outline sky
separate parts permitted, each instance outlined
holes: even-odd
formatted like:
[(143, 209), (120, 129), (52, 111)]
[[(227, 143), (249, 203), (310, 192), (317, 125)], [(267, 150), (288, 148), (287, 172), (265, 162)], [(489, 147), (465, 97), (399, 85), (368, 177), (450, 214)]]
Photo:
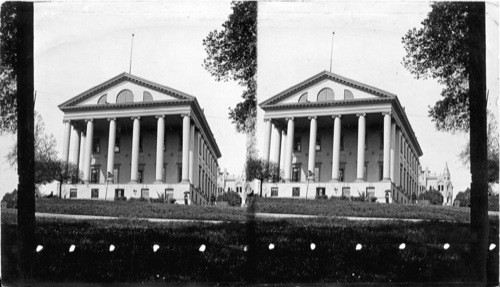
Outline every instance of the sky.
[[(363, 1), (345, 2), (261, 2), (259, 6), (258, 39), (258, 100), (261, 102), (298, 83), (324, 70), (329, 70), (330, 64), (332, 30), (334, 35), (332, 72), (395, 94), (405, 108), (406, 113), (423, 151), (423, 155), (420, 159), (421, 166), (439, 174), (443, 172), (446, 162), (448, 163), (455, 194), (470, 186), (470, 172), (459, 159), (458, 155), (466, 144), (468, 135), (461, 133), (452, 134), (435, 130), (434, 124), (428, 116), (428, 108), (441, 98), (440, 93), (443, 87), (434, 80), (416, 80), (404, 67), (401, 63), (405, 53), (401, 38), (413, 27), (419, 28), (431, 9), (428, 2), (404, 1), (367, 2)], [(489, 108), (493, 109), (497, 115), (498, 85), (498, 2), (487, 4), (487, 59), (489, 98)], [(263, 112), (259, 107), (258, 116), (258, 139), (264, 138)], [(258, 149), (263, 150), (262, 140), (258, 144)]]
[[(128, 72), (131, 46), (131, 35), (134, 34), (132, 70), (132, 74), (195, 96), (204, 110), (207, 120), (222, 153), (219, 164), (222, 169), (227, 168), (230, 173), (241, 174), (245, 158), (246, 137), (236, 132), (228, 117), (228, 108), (233, 107), (240, 101), (243, 89), (234, 82), (218, 82), (201, 66), (206, 55), (202, 41), (210, 31), (221, 28), (231, 12), (230, 2), (160, 2), (149, 3), (141, 2), (79, 2), (73, 3), (39, 2), (35, 4), (34, 33), (35, 49), (34, 53), (36, 102), (35, 108), (42, 116), (46, 126), (46, 131), (55, 135), (57, 142), (57, 149), (62, 155), (63, 131), (63, 114), (57, 106), (80, 93), (123, 72)], [(15, 143), (15, 136), (2, 135), (0, 139), (0, 197), (17, 187), (17, 170), (9, 165), (5, 157), (8, 151)]]
[[(211, 31), (219, 28), (231, 12), (230, 3), (221, 1), (185, 2), (136, 2), (132, 1), (82, 2), (71, 3), (53, 2), (39, 2), (35, 4), (34, 34), (35, 50), (35, 87), (37, 94), (35, 109), (42, 115), (48, 131), (54, 134), (57, 140), (57, 151), (62, 152), (63, 132), (62, 113), (56, 106), (68, 99), (129, 69), (131, 34), (135, 34), (133, 50), (132, 74), (187, 93), (197, 97), (222, 153), (218, 166), (232, 174), (241, 175), (245, 154), (245, 136), (237, 133), (227, 116), (229, 108), (239, 103), (243, 88), (232, 82), (218, 82), (201, 66), (206, 55), (201, 41)], [(333, 54), (333, 72), (396, 94), (404, 107), (423, 151), (420, 164), (434, 172), (441, 173), (447, 161), (456, 193), (470, 186), (470, 173), (457, 157), (467, 142), (467, 134), (453, 134), (437, 131), (427, 114), (428, 107), (440, 99), (441, 86), (434, 80), (416, 80), (401, 64), (404, 53), (401, 37), (410, 29), (419, 26), (430, 10), (429, 3), (420, 1), (338, 2), (259, 2), (258, 15), (258, 81), (257, 100), (262, 101), (307, 78), (329, 68), (331, 36), (335, 30)], [(489, 106), (497, 115), (498, 85), (498, 2), (487, 4), (487, 65), (489, 97)], [(17, 169), (8, 164), (5, 155), (15, 143), (15, 136), (0, 135), (0, 197), (17, 187)], [(257, 147), (262, 149), (263, 129), (263, 112), (258, 108)]]

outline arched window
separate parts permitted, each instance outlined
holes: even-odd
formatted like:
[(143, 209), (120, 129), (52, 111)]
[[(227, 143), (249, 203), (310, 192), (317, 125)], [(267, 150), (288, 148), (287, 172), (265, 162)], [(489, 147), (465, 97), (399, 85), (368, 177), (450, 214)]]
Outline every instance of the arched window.
[(308, 93), (306, 92), (307, 93), (303, 93), (300, 97), (298, 101), (299, 102), (307, 102), (308, 100)]
[(153, 101), (153, 97), (152, 97), (151, 93), (150, 93), (146, 91), (144, 91), (143, 94), (143, 101)]
[(317, 100), (318, 102), (323, 101), (333, 101), (334, 99), (334, 93), (332, 89), (328, 88), (324, 88), (318, 93)]
[(353, 98), (353, 94), (350, 90), (346, 89), (344, 91), (344, 99), (353, 99), (354, 97)]
[(107, 104), (107, 94), (103, 94), (105, 95), (102, 95), (99, 99), (97, 104)]
[(117, 96), (116, 102), (119, 103), (133, 102), (134, 100), (134, 96), (132, 92), (130, 90), (126, 89), (124, 90), (122, 90)]

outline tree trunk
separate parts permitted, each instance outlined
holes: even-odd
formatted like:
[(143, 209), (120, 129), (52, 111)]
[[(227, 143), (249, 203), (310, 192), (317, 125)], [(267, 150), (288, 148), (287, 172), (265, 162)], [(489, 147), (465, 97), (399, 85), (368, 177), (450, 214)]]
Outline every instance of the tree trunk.
[(31, 277), (34, 263), (35, 225), (35, 177), (34, 142), (34, 111), (33, 48), (33, 3), (25, 2), (17, 2), (18, 8), (18, 14), (15, 21), (17, 30), (16, 50), (18, 54), (15, 70), (17, 81), (17, 118), (18, 122), (17, 143), (18, 175), (19, 179), (18, 192), (18, 255), (19, 263), (18, 268), (22, 279), (27, 279)]
[(469, 15), (467, 19), (468, 30), (469, 60), (468, 72), (469, 76), (470, 129), (470, 148), (471, 170), (472, 179), (471, 184), (471, 259), (473, 280), (477, 282), (487, 282), (486, 270), (488, 247), (489, 224), (488, 215), (487, 154), (486, 85), (486, 52), (485, 29), (485, 3), (476, 2), (474, 3), (468, 3), (469, 7)]

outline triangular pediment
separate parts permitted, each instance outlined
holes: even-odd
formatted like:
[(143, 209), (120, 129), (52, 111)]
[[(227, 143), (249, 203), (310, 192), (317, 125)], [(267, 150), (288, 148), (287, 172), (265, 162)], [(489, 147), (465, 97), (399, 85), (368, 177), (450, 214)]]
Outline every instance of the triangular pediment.
[(320, 101), (338, 101), (347, 100), (345, 101), (372, 99), (389, 98), (395, 97), (395, 95), (377, 88), (355, 81), (327, 71), (324, 71), (274, 96), (260, 104), (261, 107), (297, 103), (312, 103)]
[(61, 109), (73, 107), (89, 106), (105, 104), (110, 105), (125, 103), (136, 103), (160, 101), (193, 100), (194, 97), (171, 88), (157, 84), (127, 73), (123, 73), (115, 77), (88, 90), (76, 96), (60, 105)]

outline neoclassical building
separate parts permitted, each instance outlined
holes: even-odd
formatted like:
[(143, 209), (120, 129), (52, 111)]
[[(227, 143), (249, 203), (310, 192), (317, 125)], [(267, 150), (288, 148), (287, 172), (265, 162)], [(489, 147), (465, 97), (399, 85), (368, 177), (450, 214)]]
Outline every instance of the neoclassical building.
[(64, 129), (63, 160), (74, 162), (84, 175), (81, 184), (62, 184), (63, 196), (67, 198), (104, 199), (115, 199), (119, 197), (150, 198), (163, 197), (176, 199), (176, 203), (190, 202), (203, 205), (217, 189), (218, 158), (222, 156), (202, 110), (196, 98), (180, 91), (154, 83), (127, 73), (123, 73), (78, 95), (59, 105), (64, 114)]
[(443, 197), (443, 205), (453, 205), (453, 186), (449, 169), (447, 163), (445, 163), (445, 167), (442, 174), (438, 175), (435, 173), (431, 173), (427, 167), (425, 170), (420, 170), (419, 179), (419, 192), (423, 192), (427, 190), (433, 189), (440, 192)]
[(277, 197), (288, 197), (313, 198), (317, 195), (336, 196), (361, 196), (376, 197), (378, 202), (410, 202), (412, 193), (418, 193), (419, 161), (422, 151), (403, 108), (396, 95), (327, 71), (323, 71), (262, 102), (259, 106), (264, 110), (265, 132), (263, 158), (278, 163), (282, 172), (282, 181), (278, 183), (264, 183), (263, 192), (266, 196)]

